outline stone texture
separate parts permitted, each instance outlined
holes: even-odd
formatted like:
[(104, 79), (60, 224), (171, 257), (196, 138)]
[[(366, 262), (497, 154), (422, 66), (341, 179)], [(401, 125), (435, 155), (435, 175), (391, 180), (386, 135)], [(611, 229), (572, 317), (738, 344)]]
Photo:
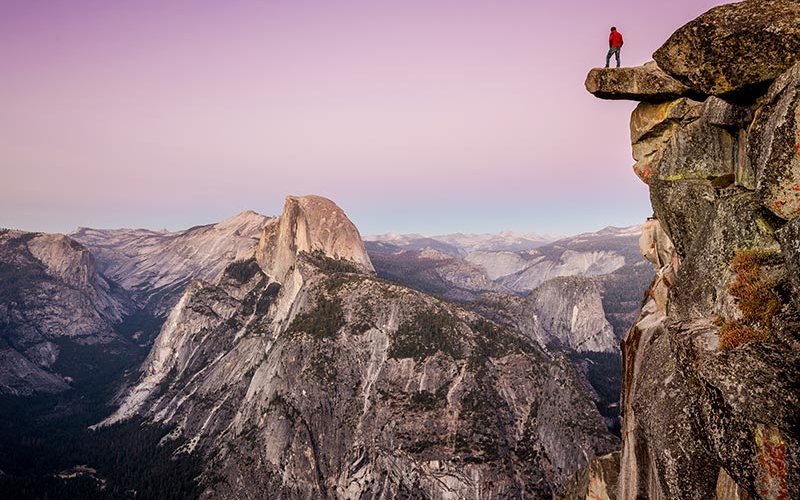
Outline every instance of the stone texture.
[(768, 221), (760, 213), (759, 206), (752, 193), (743, 193), (719, 199), (713, 206), (713, 210), (705, 214), (705, 220), (697, 224), (697, 235), (682, 256), (682, 264), (670, 300), (669, 315), (672, 320), (678, 321), (717, 316), (732, 318), (738, 316), (734, 299), (727, 291), (734, 277), (730, 264), (737, 250), (753, 248), (777, 248), (774, 232)]
[(649, 184), (655, 179), (671, 181), (689, 179), (711, 180), (718, 177), (734, 174), (745, 159), (743, 138), (736, 129), (732, 129), (726, 124), (736, 122), (739, 111), (737, 107), (726, 105), (719, 99), (712, 97), (701, 103), (684, 98), (660, 104), (641, 103), (632, 114), (630, 127), (635, 163), (634, 170), (645, 183)]
[(670, 325), (679, 366), (688, 379), (687, 392), (695, 397), (694, 426), (702, 431), (690, 433), (683, 442), (693, 440), (711, 449), (716, 460), (739, 485), (763, 498), (791, 498), (797, 495), (800, 477), (796, 420), (800, 410), (800, 393), (796, 390), (800, 378), (800, 351), (786, 350), (779, 345), (753, 344), (729, 351), (720, 351), (717, 347), (718, 328), (705, 320)]
[(639, 242), (640, 251), (645, 258), (654, 265), (657, 270), (671, 263), (675, 250), (674, 245), (662, 228), (660, 222), (656, 219), (648, 219), (643, 226)]
[(617, 500), (617, 494), (620, 459), (620, 452), (616, 452), (594, 458), (587, 466), (582, 469), (572, 478), (563, 494), (557, 495), (555, 499), (562, 500)]
[[(798, 2), (748, 1), (719, 7), (678, 31), (655, 56), (663, 68), (697, 90), (722, 97), (709, 97), (702, 104), (683, 99), (658, 104), (640, 103), (631, 119), (631, 134), (637, 173), (649, 183), (651, 200), (658, 223), (647, 223), (641, 242), (642, 252), (658, 268), (641, 313), (623, 341), (622, 448), (618, 494), (621, 499), (748, 498), (780, 499), (800, 497), (800, 445), (797, 433), (797, 416), (800, 412), (800, 342), (798, 334), (800, 276), (797, 181), (798, 177), (798, 88), (800, 65), (791, 66), (800, 53)], [(774, 259), (766, 271), (780, 306), (768, 324), (754, 325), (767, 330), (766, 339), (757, 335), (736, 346), (721, 344), (720, 337), (737, 321), (743, 321), (743, 300), (759, 299), (744, 287), (733, 296), (730, 288), (737, 278), (731, 262), (739, 251), (765, 252)], [(675, 245), (672, 257), (659, 253), (669, 246), (657, 243), (666, 236)], [(750, 48), (750, 42), (763, 44), (768, 50)]]
[(786, 261), (786, 268), (788, 272), (788, 276), (791, 281), (794, 293), (793, 292), (792, 297), (796, 304), (800, 307), (800, 219), (793, 219), (776, 233), (777, 238), (780, 244), (781, 250)]
[(650, 299), (654, 300), (658, 310), (665, 314), (667, 308), (669, 289), (676, 279), (676, 274), (680, 267), (680, 262), (674, 245), (657, 219), (650, 219), (644, 224), (640, 244), (640, 252), (654, 265), (656, 276), (650, 286), (648, 295)]
[(771, 86), (751, 128), (748, 152), (755, 172), (757, 190), (764, 206), (783, 219), (792, 219), (800, 215), (800, 62), (783, 75)]
[(794, 0), (747, 0), (714, 8), (677, 30), (652, 56), (663, 70), (686, 85), (704, 94), (752, 99), (763, 91), (766, 86), (800, 59), (797, 48), (800, 44), (800, 3)]
[(616, 500), (617, 496), (616, 494), (618, 483), (620, 455), (619, 451), (596, 458), (589, 463), (589, 480), (587, 496), (587, 500)]
[(701, 103), (684, 98), (655, 104), (649, 103), (640, 103), (631, 115), (630, 128), (631, 142), (633, 146), (633, 157), (636, 162), (633, 168), (635, 172), (644, 183), (649, 184), (662, 160), (664, 150), (668, 142), (682, 122), (696, 120), (701, 112)]
[(734, 104), (714, 96), (712, 96), (704, 101), (702, 115), (706, 117), (707, 122), (712, 125), (737, 129), (746, 128), (753, 119), (753, 113), (751, 108)]
[(704, 180), (663, 180), (653, 179), (650, 186), (650, 198), (656, 218), (660, 221), (662, 228), (669, 236), (680, 256), (685, 256), (694, 239), (705, 224), (712, 212), (716, 194), (710, 183)]
[(753, 500), (753, 498), (748, 492), (744, 490), (728, 475), (724, 469), (720, 469), (718, 477), (715, 495), (715, 500)]
[(585, 82), (586, 89), (595, 96), (603, 99), (620, 100), (633, 100), (647, 102), (658, 102), (671, 100), (692, 94), (690, 89), (661, 70), (655, 62), (651, 61), (642, 66), (618, 68), (595, 68), (590, 71)]

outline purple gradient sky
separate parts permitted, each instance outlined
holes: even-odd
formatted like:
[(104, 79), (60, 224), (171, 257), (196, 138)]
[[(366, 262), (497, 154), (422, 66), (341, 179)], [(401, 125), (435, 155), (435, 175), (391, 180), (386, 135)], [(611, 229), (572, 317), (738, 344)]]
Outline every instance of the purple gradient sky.
[(313, 193), (330, 197), (345, 209), (364, 234), (380, 232), (493, 232), (507, 229), (559, 234), (641, 222), (650, 212), (646, 188), (633, 175), (627, 126), (634, 103), (597, 101), (582, 89), (587, 69), (603, 64), (608, 27), (614, 23), (625, 36), (623, 65), (640, 65), (676, 28), (720, 2), (712, 0), (540, 1), (491, 0), (213, 1), (4, 0), (0, 8), (0, 226), (63, 232), (78, 226), (180, 228), (221, 219), (247, 208), (267, 214), (279, 214), (284, 195)]

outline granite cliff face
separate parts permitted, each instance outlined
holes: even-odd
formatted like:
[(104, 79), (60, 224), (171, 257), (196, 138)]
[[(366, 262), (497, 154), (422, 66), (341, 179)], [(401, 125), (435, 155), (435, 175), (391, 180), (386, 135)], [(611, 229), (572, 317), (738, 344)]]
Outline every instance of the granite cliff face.
[[(800, 317), (798, 309), (800, 263), (798, 259), (800, 212), (800, 5), (796, 1), (746, 1), (716, 8), (678, 30), (654, 56), (664, 73), (689, 87), (694, 95), (655, 99), (649, 94), (638, 96), (626, 82), (617, 89), (619, 95), (641, 101), (630, 121), (636, 174), (648, 184), (656, 220), (648, 222), (641, 240), (642, 253), (653, 263), (657, 272), (639, 317), (623, 341), (624, 373), (622, 439), (618, 485), (606, 485), (603, 495), (625, 499), (742, 498), (788, 499), (800, 497), (800, 458), (798, 436), (800, 409)], [(609, 86), (599, 96), (615, 91)], [(592, 485), (591, 468), (587, 484)]]
[(131, 306), (124, 295), (97, 272), (94, 259), (86, 248), (65, 235), (3, 230), (0, 234), (0, 351), (0, 394), (28, 395), (34, 392), (59, 392), (69, 388), (68, 380), (55, 366), (64, 347), (110, 344), (120, 339), (113, 328)]
[(566, 277), (552, 279), (536, 289), (527, 300), (533, 310), (540, 326), (542, 344), (555, 344), (580, 352), (618, 352), (618, 342), (611, 325), (605, 317), (598, 285), (590, 279), (583, 277)]
[(171, 439), (185, 439), (184, 451), (204, 457), (203, 496), (212, 498), (258, 497), (267, 491), (277, 498), (546, 498), (592, 457), (613, 450), (619, 442), (608, 433), (578, 374), (563, 355), (548, 355), (523, 333), (417, 291), (376, 279), (357, 230), (332, 202), (316, 197), (289, 197), (282, 216), (266, 227), (254, 257), (232, 263), (214, 284), (194, 279), (171, 313), (136, 383), (122, 400), (120, 408), (104, 425), (141, 415), (151, 422), (175, 426)]
[(262, 229), (270, 219), (252, 211), (246, 211), (218, 223), (194, 227), (186, 230), (173, 232), (138, 229), (118, 229), (112, 230), (81, 228), (71, 233), (70, 237), (85, 245), (96, 258), (98, 269), (105, 275), (130, 293), (137, 306), (159, 316), (165, 316), (180, 297), (191, 278), (214, 280), (230, 262), (248, 256), (258, 242)]

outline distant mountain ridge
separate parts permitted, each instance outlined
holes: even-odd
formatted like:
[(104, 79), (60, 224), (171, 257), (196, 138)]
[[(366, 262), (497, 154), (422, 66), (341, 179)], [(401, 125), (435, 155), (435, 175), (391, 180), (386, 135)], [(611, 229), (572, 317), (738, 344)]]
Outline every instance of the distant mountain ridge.
[(452, 233), (427, 237), (417, 234), (386, 233), (364, 237), (365, 241), (385, 243), (401, 248), (410, 249), (438, 248), (446, 253), (451, 253), (455, 256), (464, 256), (471, 252), (480, 250), (497, 251), (519, 251), (533, 249), (551, 242), (557, 239), (549, 236), (532, 233), (519, 233), (508, 231), (496, 233)]
[[(86, 384), (73, 384), (59, 366), (82, 366), (95, 373), (91, 363), (117, 349), (122, 357), (87, 380), (103, 389), (80, 407), (105, 404), (127, 371), (127, 387), (116, 411), (105, 423), (169, 425), (174, 431), (167, 438), (186, 456), (202, 457), (202, 485), (211, 497), (276, 491), (291, 499), (313, 496), (467, 496), (478, 487), (491, 496), (550, 495), (591, 456), (612, 450), (618, 442), (611, 432), (616, 398), (600, 395), (613, 381), (595, 391), (596, 373), (618, 357), (615, 336), (604, 312), (603, 275), (548, 281), (539, 293), (524, 298), (465, 257), (478, 254), (559, 260), (564, 254), (603, 250), (602, 239), (619, 259), (619, 231), (608, 230), (548, 244), (527, 235), (449, 235), (438, 239), (402, 237), (364, 243), (356, 227), (332, 201), (316, 196), (288, 197), (280, 218), (247, 211), (218, 223), (177, 231), (77, 229), (72, 235), (38, 235), (30, 265), (44, 266), (50, 273), (33, 296), (49, 296), (51, 279), (61, 280), (68, 289), (76, 283), (96, 283), (89, 307), (98, 312), (109, 304), (118, 306), (87, 339), (106, 347), (94, 350), (68, 345), (54, 368), (38, 367), (26, 350), (0, 349), (11, 395), (61, 391), (66, 401), (83, 398)], [(414, 290), (381, 280), (389, 264), (402, 279), (419, 278)], [(82, 309), (45, 309), (51, 322), (59, 317), (78, 325)], [(2, 255), (5, 263), (27, 257), (24, 248), (14, 243)], [(65, 265), (64, 250), (77, 252), (85, 266)], [(253, 469), (252, 460), (264, 449), (271, 449), (268, 461)], [(443, 301), (422, 292), (455, 295), (462, 304)], [(431, 419), (444, 421), (443, 427), (425, 426)], [(16, 389), (21, 379), (30, 385), (22, 392)], [(165, 319), (151, 350), (151, 341)], [(149, 348), (147, 360), (135, 369)], [(24, 306), (27, 315), (38, 309)], [(497, 301), (489, 308), (489, 294)]]
[[(448, 296), (458, 299), (480, 290), (524, 293), (534, 289), (549, 279), (561, 276), (597, 276), (610, 274), (629, 265), (642, 265), (645, 272), (652, 273), (637, 249), (641, 226), (618, 228), (609, 226), (596, 232), (585, 233), (547, 242), (508, 233), (496, 235), (448, 235), (440, 237), (420, 237), (414, 234), (407, 235), (389, 234), (366, 240), (366, 247), (378, 269), (389, 278), (406, 279), (433, 293), (449, 287), (453, 289)], [(520, 241), (525, 241), (526, 248), (519, 250), (510, 249), (521, 246)]]
[(257, 244), (263, 228), (270, 218), (248, 210), (217, 223), (198, 226), (179, 231), (154, 231), (146, 229), (101, 229), (79, 228), (69, 235), (89, 248), (95, 256), (100, 272), (130, 292), (137, 305), (153, 311), (156, 315), (164, 316), (175, 303), (190, 279), (195, 278), (211, 280), (217, 277), (231, 261), (243, 258), (251, 253)]
[(318, 197), (288, 197), (280, 218), (265, 225), (255, 256), (231, 263), (213, 283), (194, 279), (172, 311), (136, 382), (126, 393), (117, 411), (103, 425), (138, 418), (175, 427), (169, 439), (183, 439), (183, 451), (204, 457), (202, 481), (207, 498), (258, 497), (267, 492), (279, 498), (464, 498), (479, 490), (486, 497), (548, 496), (590, 457), (613, 448), (618, 440), (607, 431), (579, 376), (564, 357), (548, 355), (525, 333), (489, 322), (470, 310), (376, 278), (357, 229), (334, 203)]

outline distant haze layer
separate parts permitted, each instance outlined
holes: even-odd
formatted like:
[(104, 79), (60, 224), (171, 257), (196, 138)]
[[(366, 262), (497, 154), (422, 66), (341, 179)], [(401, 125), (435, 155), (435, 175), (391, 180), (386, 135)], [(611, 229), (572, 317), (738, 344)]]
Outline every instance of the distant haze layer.
[(604, 226), (638, 224), (649, 212), (646, 188), (630, 173), (631, 157), (626, 123), (633, 103), (599, 103), (584, 91), (582, 83), (588, 68), (604, 64), (609, 26), (616, 25), (624, 35), (623, 65), (640, 65), (680, 25), (720, 2), (709, 0), (629, 0), (611, 3), (591, 1), (284, 1), (161, 1), (121, 2), (55, 0), (47, 2), (9, 1), (0, 5), (0, 108), (0, 226), (64, 232), (76, 226), (180, 228), (216, 220), (246, 208), (277, 215), (286, 194), (317, 193), (338, 201), (363, 232), (494, 232), (507, 229), (562, 235)]

